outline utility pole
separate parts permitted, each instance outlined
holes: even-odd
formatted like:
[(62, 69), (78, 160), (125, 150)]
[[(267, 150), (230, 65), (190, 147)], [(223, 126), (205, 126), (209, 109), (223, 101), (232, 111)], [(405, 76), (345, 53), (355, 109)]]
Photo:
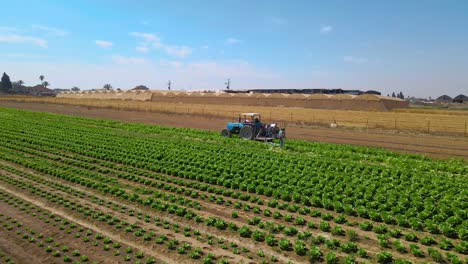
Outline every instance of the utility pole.
[(231, 83), (229, 77), (226, 83), (225, 83), (227, 91), (228, 90), (230, 90), (230, 85)]
[(170, 80), (168, 82), (168, 89), (170, 92), (171, 88), (171, 84), (172, 84)]

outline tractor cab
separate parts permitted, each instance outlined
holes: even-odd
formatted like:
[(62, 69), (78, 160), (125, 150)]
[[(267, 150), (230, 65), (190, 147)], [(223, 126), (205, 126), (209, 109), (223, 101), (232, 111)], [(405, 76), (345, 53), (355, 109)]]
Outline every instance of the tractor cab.
[(243, 113), (239, 114), (239, 122), (248, 123), (252, 123), (256, 121), (254, 120), (259, 120), (257, 121), (261, 122), (261, 115), (258, 113)]

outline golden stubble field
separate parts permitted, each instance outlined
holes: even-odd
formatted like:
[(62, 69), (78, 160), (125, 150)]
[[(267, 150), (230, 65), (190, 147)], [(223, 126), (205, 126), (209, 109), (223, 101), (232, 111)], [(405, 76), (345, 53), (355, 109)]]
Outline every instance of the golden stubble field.
[(468, 111), (456, 110), (397, 109), (393, 111), (366, 111), (344, 110), (314, 109), (305, 108), (283, 107), (242, 106), (234, 105), (213, 105), (172, 103), (120, 100), (90, 99), (79, 99), (44, 97), (18, 96), (0, 97), (0, 100), (27, 102), (38, 102), (108, 108), (124, 110), (159, 112), (222, 117), (227, 117), (235, 120), (240, 112), (258, 112), (262, 114), (263, 120), (282, 123), (284, 125), (290, 124), (311, 125), (323, 125), (328, 126), (335, 124), (340, 127), (392, 130), (397, 131), (410, 131), (436, 134), (468, 136)]

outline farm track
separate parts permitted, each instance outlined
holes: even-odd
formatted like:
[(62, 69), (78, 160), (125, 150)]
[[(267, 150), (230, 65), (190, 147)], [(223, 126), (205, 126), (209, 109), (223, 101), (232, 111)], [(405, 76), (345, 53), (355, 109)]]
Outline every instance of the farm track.
[[(431, 157), (442, 158), (458, 157), (468, 159), (468, 138), (464, 137), (442, 136), (423, 134), (396, 134), (370, 129), (366, 131), (362, 131), (343, 129), (335, 129), (316, 127), (300, 127), (292, 126), (287, 129), (288, 138), (309, 140), (341, 144), (352, 144), (365, 146), (386, 148), (393, 151), (425, 154)], [(110, 119), (131, 122), (137, 122), (170, 126), (188, 128), (195, 128), (219, 131), (230, 120), (225, 118), (205, 118), (200, 116), (160, 114), (142, 111), (128, 111), (103, 108), (66, 105), (47, 103), (17, 102), (4, 101), (0, 101), (0, 106), (39, 111), (81, 116), (86, 117)]]

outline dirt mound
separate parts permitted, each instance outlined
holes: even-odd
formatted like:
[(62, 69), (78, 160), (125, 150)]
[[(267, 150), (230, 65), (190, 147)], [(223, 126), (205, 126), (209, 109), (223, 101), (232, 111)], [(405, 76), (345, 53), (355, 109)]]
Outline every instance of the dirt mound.
[(196, 92), (174, 91), (139, 91), (131, 90), (126, 92), (120, 91), (95, 91), (69, 92), (61, 93), (56, 97), (80, 99), (105, 99), (128, 100), (150, 101), (164, 103), (201, 104), (231, 105), (285, 107), (295, 107), (321, 109), (371, 110), (377, 110), (382, 111), (391, 110), (395, 108), (404, 108), (408, 107), (408, 103), (401, 99), (375, 95), (367, 94), (357, 96), (346, 94), (331, 95), (323, 94), (313, 94), (309, 95), (301, 94), (277, 94), (245, 93), (231, 94), (233, 93), (208, 93)]

